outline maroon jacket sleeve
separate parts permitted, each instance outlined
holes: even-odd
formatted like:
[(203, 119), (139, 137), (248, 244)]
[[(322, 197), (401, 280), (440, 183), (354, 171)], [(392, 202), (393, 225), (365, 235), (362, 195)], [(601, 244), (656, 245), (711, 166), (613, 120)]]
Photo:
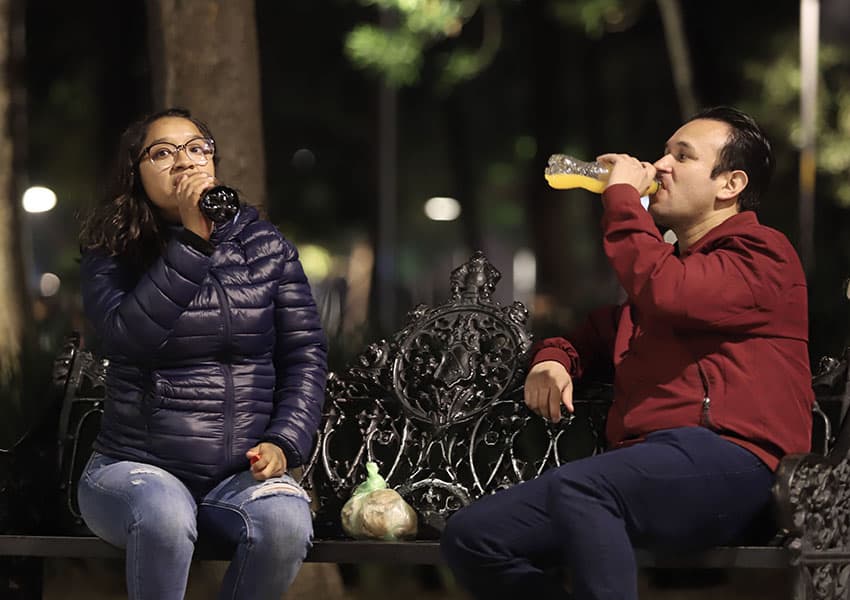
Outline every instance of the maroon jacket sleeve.
[(580, 327), (566, 338), (561, 337), (545, 338), (533, 346), (531, 353), (532, 357), (531, 366), (546, 361), (553, 360), (563, 364), (573, 379), (577, 380), (583, 377), (610, 377), (613, 371), (613, 355), (614, 339), (623, 306), (604, 306), (592, 312)]
[[(608, 187), (603, 196), (605, 211), (602, 222), (604, 249), (629, 299), (643, 313), (665, 321), (680, 329), (708, 329), (737, 333), (767, 332), (771, 327), (773, 309), (783, 300), (792, 272), (798, 272), (796, 255), (784, 236), (766, 227), (756, 226), (752, 234), (726, 236), (709, 252), (693, 251), (677, 257), (673, 246), (664, 242), (650, 215), (640, 204), (638, 192), (627, 183)], [(707, 245), (698, 241), (698, 248)]]

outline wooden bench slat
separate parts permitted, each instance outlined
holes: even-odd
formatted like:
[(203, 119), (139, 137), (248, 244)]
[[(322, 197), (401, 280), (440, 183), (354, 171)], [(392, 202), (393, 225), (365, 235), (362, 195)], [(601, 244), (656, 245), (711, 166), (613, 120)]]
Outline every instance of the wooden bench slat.
[[(438, 541), (387, 542), (383, 541), (317, 540), (308, 554), (307, 562), (350, 563), (442, 564)], [(787, 568), (790, 558), (789, 550), (781, 547), (745, 547), (719, 547), (691, 554), (665, 555), (641, 549), (636, 550), (637, 564), (644, 568)], [(63, 557), (96, 558), (123, 558), (123, 551), (98, 538), (90, 536), (48, 536), (0, 535), (0, 556)], [(201, 548), (198, 558), (218, 560), (229, 560), (228, 556), (220, 552), (206, 552)]]
[(42, 536), (20, 535), (0, 535), (0, 556), (62, 557), (97, 558), (123, 558), (124, 550), (115, 547), (98, 538), (90, 536)]
[[(381, 563), (438, 564), (442, 562), (439, 551), (439, 541), (390, 542), (374, 541), (316, 540), (308, 554), (307, 562), (352, 563), (372, 562)], [(100, 558), (123, 558), (124, 551), (98, 538), (91, 536), (54, 536), (0, 535), (0, 556)], [(216, 560), (230, 560), (230, 556), (220, 549), (207, 550), (201, 547), (196, 558)]]
[(636, 558), (638, 566), (642, 568), (689, 568), (693, 569), (706, 568), (748, 568), (781, 569), (787, 568), (790, 562), (791, 555), (789, 550), (783, 547), (745, 546), (738, 547), (716, 547), (701, 552), (667, 555), (641, 549), (636, 549)]

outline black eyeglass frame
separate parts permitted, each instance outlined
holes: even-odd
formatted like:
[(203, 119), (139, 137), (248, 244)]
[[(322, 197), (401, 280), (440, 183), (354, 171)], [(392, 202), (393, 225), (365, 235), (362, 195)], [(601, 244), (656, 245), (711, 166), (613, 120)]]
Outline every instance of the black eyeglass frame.
[[(165, 141), (157, 141), (144, 148), (140, 153), (135, 163), (137, 167), (144, 160), (146, 156), (153, 166), (158, 167), (150, 153), (151, 148), (161, 144), (166, 144), (174, 148), (175, 161), (178, 153), (185, 150), (188, 145), (198, 140), (202, 140), (210, 145), (212, 152), (207, 161), (214, 159), (216, 151), (215, 141), (211, 138), (202, 135), (194, 137), (182, 144), (178, 145)], [(196, 164), (206, 164), (206, 162), (200, 163), (187, 153), (187, 157)]]

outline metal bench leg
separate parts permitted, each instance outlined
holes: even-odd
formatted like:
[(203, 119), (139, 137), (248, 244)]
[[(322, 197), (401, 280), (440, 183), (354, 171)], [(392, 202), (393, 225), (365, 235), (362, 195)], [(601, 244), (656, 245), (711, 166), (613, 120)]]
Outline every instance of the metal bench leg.
[(801, 565), (799, 566), (793, 567), (793, 587), (792, 600), (810, 600), (808, 592), (808, 578), (806, 575), (806, 567)]
[(842, 561), (826, 563), (819, 563), (794, 567), (793, 600), (847, 600), (850, 596), (850, 589), (847, 584), (846, 577), (847, 563)]

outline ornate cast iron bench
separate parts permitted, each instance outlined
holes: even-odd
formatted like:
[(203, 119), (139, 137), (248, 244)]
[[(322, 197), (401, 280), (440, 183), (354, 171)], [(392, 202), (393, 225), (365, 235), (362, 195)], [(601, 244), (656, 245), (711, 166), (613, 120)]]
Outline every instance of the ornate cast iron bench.
[[(437, 307), (417, 306), (408, 314), (405, 325), (392, 338), (371, 344), (346, 370), (331, 375), (317, 444), (300, 480), (314, 497), (316, 539), (308, 561), (346, 563), (377, 562), (439, 564), (439, 531), (453, 512), (475, 499), (529, 479), (565, 461), (603, 451), (604, 421), (610, 401), (610, 385), (587, 385), (576, 390), (576, 413), (555, 426), (529, 413), (521, 400), (527, 354), (531, 344), (527, 311), (519, 301), (504, 307), (491, 297), (500, 275), (480, 252), (451, 273), (451, 298)], [(693, 554), (669, 556), (636, 549), (639, 566), (657, 568), (794, 568), (796, 599), (845, 599), (847, 576), (850, 572), (850, 427), (845, 426), (849, 394), (847, 357), (843, 360), (823, 359), (814, 382), (818, 397), (814, 453), (784, 458), (774, 491), (778, 527), (772, 543), (714, 548)], [(122, 551), (90, 535), (82, 525), (75, 499), (75, 483), (88, 456), (102, 410), (104, 363), (81, 349), (72, 337), (56, 363), (55, 380), (64, 391), (59, 427), (58, 458), (62, 504), (61, 535), (33, 535), (29, 532), (0, 535), (0, 557), (121, 557)], [(357, 541), (344, 538), (338, 513), (354, 487), (364, 478), (367, 459), (377, 462), (385, 479), (416, 509), (420, 520), (420, 540), (403, 542)], [(226, 559), (230, 551), (210, 540), (201, 540), (196, 554), (199, 559)]]

